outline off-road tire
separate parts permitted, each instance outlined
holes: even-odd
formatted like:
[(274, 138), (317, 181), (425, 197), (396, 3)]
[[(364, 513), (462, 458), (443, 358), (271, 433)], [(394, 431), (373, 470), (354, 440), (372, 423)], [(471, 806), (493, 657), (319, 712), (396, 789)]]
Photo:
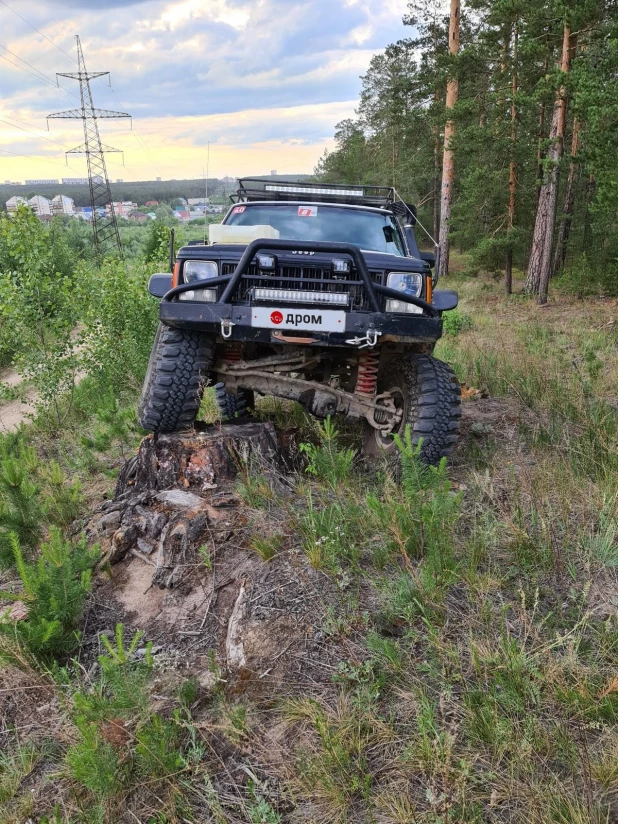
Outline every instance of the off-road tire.
[(250, 414), (254, 407), (254, 392), (247, 390), (239, 390), (235, 396), (226, 391), (225, 383), (220, 382), (215, 385), (215, 398), (222, 420), (231, 420), (237, 417), (242, 417)]
[(202, 333), (169, 328), (160, 323), (155, 339), (145, 379), (138, 411), (139, 422), (144, 429), (154, 432), (172, 432), (190, 429), (193, 425), (199, 409), (213, 354), (214, 340), (211, 336)]
[[(448, 457), (457, 440), (461, 414), (461, 389), (455, 373), (449, 365), (431, 356), (425, 355), (409, 355), (394, 358), (378, 376), (377, 394), (394, 390), (396, 405), (403, 410), (402, 420), (397, 432), (402, 436), (409, 425), (414, 446), (422, 439), (419, 457), (424, 463), (437, 465), (443, 457)], [(398, 460), (399, 451), (391, 435), (385, 437), (367, 423), (365, 423), (364, 453), (370, 458), (386, 458), (389, 462)]]

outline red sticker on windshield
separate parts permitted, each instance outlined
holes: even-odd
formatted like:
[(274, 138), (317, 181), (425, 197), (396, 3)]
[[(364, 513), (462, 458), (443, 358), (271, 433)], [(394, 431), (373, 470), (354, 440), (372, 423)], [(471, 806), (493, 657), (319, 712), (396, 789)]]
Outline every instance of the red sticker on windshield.
[(237, 214), (242, 213), (245, 211), (246, 207), (244, 206), (237, 206), (232, 210), (232, 214)]
[(318, 206), (299, 206), (298, 211), (298, 216), (305, 217), (316, 217), (318, 214)]

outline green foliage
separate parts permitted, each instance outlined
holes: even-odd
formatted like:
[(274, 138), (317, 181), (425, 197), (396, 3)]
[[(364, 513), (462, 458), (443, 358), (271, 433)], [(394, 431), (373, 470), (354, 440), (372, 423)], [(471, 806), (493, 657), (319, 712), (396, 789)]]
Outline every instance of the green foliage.
[[(401, 484), (395, 484), (387, 479), (381, 494), (371, 493), (367, 495), (367, 503), (381, 534), (381, 541), (389, 554), (399, 554), (408, 564), (411, 558), (422, 558), (434, 575), (441, 576), (452, 567), (453, 529), (459, 516), (461, 496), (453, 494), (444, 458), (437, 467), (424, 465), (419, 458), (421, 444), (414, 447), (409, 427), (407, 426), (403, 441), (398, 435), (395, 439), (402, 459)], [(386, 559), (380, 546), (377, 559), (382, 565)]]
[(105, 262), (97, 275), (88, 277), (82, 269), (84, 297), (82, 360), (87, 371), (107, 393), (112, 390), (116, 393), (124, 389), (135, 389), (142, 383), (157, 325), (157, 306), (147, 292), (147, 278), (145, 272), (128, 271), (121, 261), (110, 260)]
[(318, 434), (320, 442), (317, 446), (312, 443), (300, 443), (300, 451), (306, 454), (308, 459), (306, 471), (318, 479), (326, 482), (334, 491), (348, 479), (355, 457), (354, 449), (342, 448), (338, 445), (338, 432), (332, 420), (329, 416), (324, 422), (317, 424)]
[(49, 542), (42, 545), (37, 563), (26, 561), (17, 536), (14, 532), (10, 537), (16, 568), (22, 584), (22, 591), (15, 593), (0, 593), (2, 597), (24, 602), (29, 612), (24, 620), (11, 622), (6, 619), (0, 622), (0, 632), (14, 636), (37, 656), (48, 659), (71, 652), (80, 640), (77, 627), (84, 603), (90, 592), (92, 569), (98, 557), (98, 547), (89, 550), (84, 541), (72, 545), (64, 540), (59, 529), (52, 527)]
[[(143, 253), (144, 259), (147, 263), (155, 263), (168, 262), (170, 254), (171, 234), (171, 229), (159, 218), (149, 225), (147, 238)], [(178, 248), (177, 240), (174, 247)]]
[(301, 515), (300, 526), (303, 537), (303, 547), (311, 565), (317, 569), (325, 569), (335, 573), (349, 566), (355, 567), (360, 555), (356, 532), (360, 523), (346, 511), (342, 503), (338, 502), (319, 508), (315, 506), (311, 495), (307, 503), (307, 510)]
[(78, 478), (69, 481), (58, 463), (53, 460), (46, 464), (40, 461), (33, 448), (25, 446), (22, 439), (17, 438), (12, 449), (7, 444), (0, 448), (0, 566), (8, 566), (13, 560), (13, 545), (10, 537), (13, 532), (19, 540), (21, 549), (27, 554), (33, 551), (41, 537), (45, 526), (50, 523), (62, 527), (66, 526), (77, 517), (84, 501)]
[[(0, 335), (0, 346), (11, 351), (16, 368), (36, 389), (39, 404), (53, 413), (56, 423), (60, 423), (63, 415), (58, 398), (72, 389), (79, 366), (74, 330), (79, 319), (79, 302), (76, 298), (72, 267), (63, 259), (66, 255), (58, 240), (50, 239), (49, 232), (38, 220), (30, 209), (20, 208), (13, 218), (0, 215), (0, 327), (4, 330)], [(58, 236), (54, 227), (54, 237)]]
[(443, 324), (444, 334), (450, 336), (455, 336), (462, 332), (469, 331), (473, 325), (472, 318), (469, 314), (458, 309), (445, 313), (443, 317)]

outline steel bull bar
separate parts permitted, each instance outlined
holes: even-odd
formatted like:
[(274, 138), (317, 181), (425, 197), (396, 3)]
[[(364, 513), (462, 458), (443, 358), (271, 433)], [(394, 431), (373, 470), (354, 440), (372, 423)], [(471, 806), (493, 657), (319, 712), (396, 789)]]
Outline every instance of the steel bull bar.
[[(367, 293), (371, 308), (369, 311), (346, 312), (346, 334), (330, 333), (314, 333), (315, 343), (335, 345), (347, 345), (346, 335), (355, 334), (354, 342), (358, 345), (358, 335), (373, 336), (374, 342), (378, 335), (392, 335), (418, 340), (437, 339), (441, 334), (441, 311), (454, 308), (457, 304), (456, 293), (435, 291), (432, 305), (419, 298), (373, 282), (360, 249), (348, 243), (261, 239), (257, 239), (247, 246), (232, 274), (193, 283), (180, 285), (168, 290), (169, 279), (164, 286), (164, 275), (153, 275), (152, 279), (161, 278), (161, 284), (151, 286), (151, 293), (161, 297), (160, 320), (170, 326), (189, 326), (206, 329), (219, 325), (225, 337), (231, 337), (231, 326), (238, 326), (233, 338), (266, 342), (271, 340), (271, 330), (251, 327), (251, 309), (249, 304), (231, 304), (232, 298), (241, 280), (247, 273), (258, 252), (264, 250), (270, 252), (313, 252), (349, 256)], [(182, 293), (201, 288), (210, 288), (225, 286), (217, 303), (187, 302), (179, 303), (178, 298)], [(423, 314), (406, 315), (386, 313), (380, 307), (377, 295), (413, 304), (423, 309)], [(303, 305), (302, 311), (312, 311)], [(161, 287), (166, 290), (161, 296)]]

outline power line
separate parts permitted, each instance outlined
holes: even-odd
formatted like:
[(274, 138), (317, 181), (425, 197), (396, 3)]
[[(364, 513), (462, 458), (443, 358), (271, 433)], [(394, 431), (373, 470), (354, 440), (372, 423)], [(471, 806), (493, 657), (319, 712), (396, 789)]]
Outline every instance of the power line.
[(69, 54), (52, 40), (30, 23), (3, 0), (0, 0), (0, 3), (8, 9), (31, 28), (43, 37), (49, 42), (56, 48), (64, 54), (69, 57), (75, 62), (77, 62), (76, 58)]
[(43, 139), (61, 146), (66, 150), (66, 145), (55, 139), (42, 135), (36, 135), (32, 130), (21, 127), (11, 123), (7, 120), (0, 118), (0, 122), (6, 123), (8, 125), (12, 128), (15, 128), (28, 133), (32, 134), (39, 139)]
[(0, 55), (0, 57), (14, 67), (24, 72), (45, 85), (49, 85), (53, 89), (59, 88), (62, 93), (69, 99), (68, 95), (77, 99), (79, 98), (61, 87), (45, 74), (6, 47), (2, 44), (0, 44), (0, 48), (2, 48), (14, 57), (38, 73), (37, 75), (33, 74), (19, 65), (12, 62), (5, 55)]
[(48, 163), (54, 165), (58, 165), (76, 172), (79, 171), (67, 164), (62, 164), (55, 161), (48, 160), (48, 159), (30, 155), (27, 155), (9, 150), (0, 148), (0, 152), (8, 153), (12, 155), (29, 159), (33, 159), (42, 162)]

